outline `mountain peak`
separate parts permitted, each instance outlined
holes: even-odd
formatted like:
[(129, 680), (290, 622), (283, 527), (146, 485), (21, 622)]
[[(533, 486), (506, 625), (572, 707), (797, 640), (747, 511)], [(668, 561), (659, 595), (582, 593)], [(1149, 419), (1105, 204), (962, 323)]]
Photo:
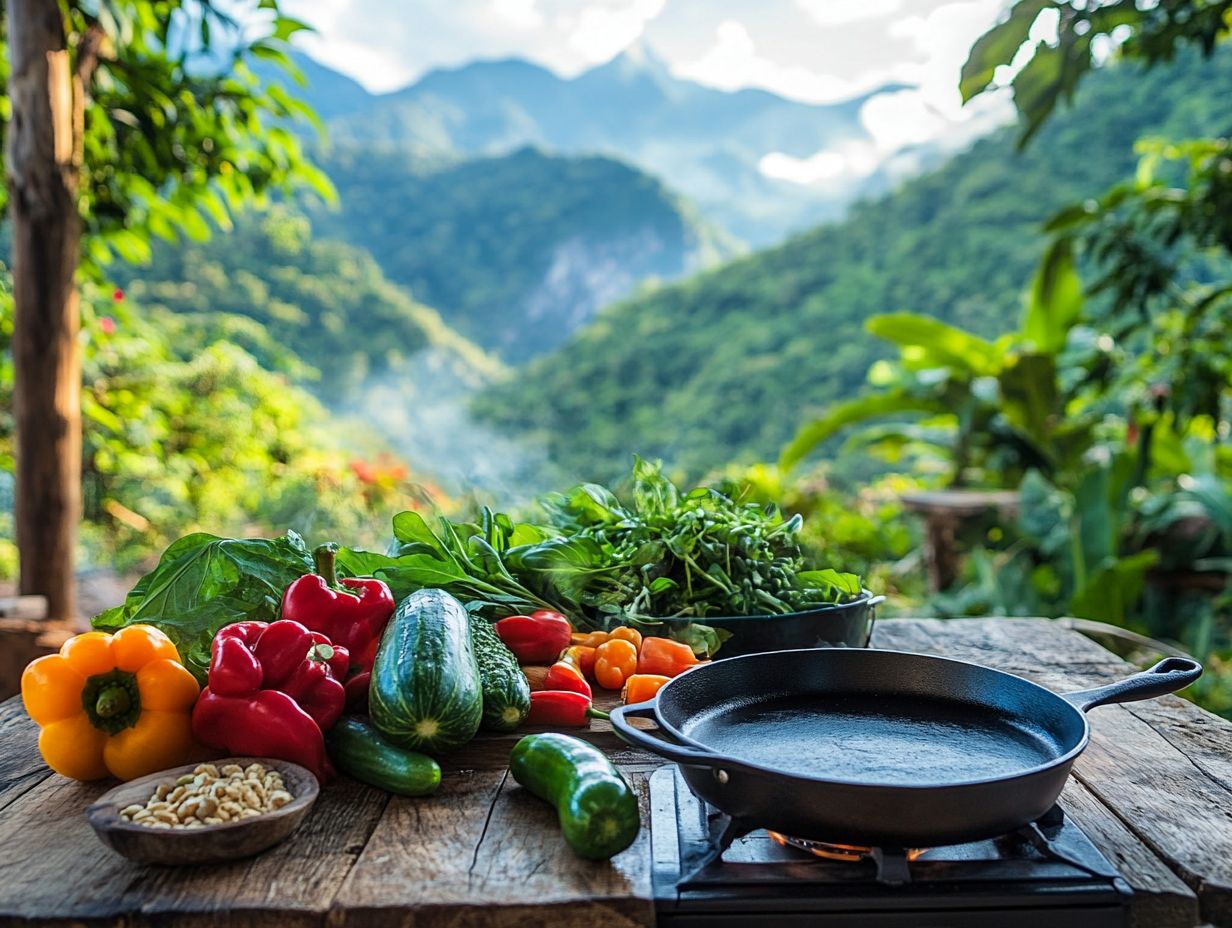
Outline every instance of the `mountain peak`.
[(596, 66), (580, 75), (579, 79), (598, 77), (614, 78), (622, 83), (633, 83), (648, 80), (665, 88), (677, 82), (667, 62), (649, 43), (645, 38), (639, 38), (606, 62)]

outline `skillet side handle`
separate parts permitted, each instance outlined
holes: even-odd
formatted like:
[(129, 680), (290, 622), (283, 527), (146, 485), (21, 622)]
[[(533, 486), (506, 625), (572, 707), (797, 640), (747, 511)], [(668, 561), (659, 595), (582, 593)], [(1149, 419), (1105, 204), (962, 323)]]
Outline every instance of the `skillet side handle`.
[(655, 733), (633, 727), (627, 718), (654, 718), (655, 699), (647, 702), (617, 707), (609, 712), (609, 721), (618, 736), (632, 746), (655, 754), (681, 765), (714, 769), (718, 775), (724, 771), (747, 769), (741, 762), (721, 754), (697, 749), (666, 740)]
[(1150, 699), (1175, 692), (1188, 686), (1197, 680), (1203, 672), (1202, 666), (1195, 661), (1184, 658), (1169, 657), (1149, 669), (1119, 681), (1091, 689), (1064, 694), (1063, 698), (1083, 712), (1102, 705)]

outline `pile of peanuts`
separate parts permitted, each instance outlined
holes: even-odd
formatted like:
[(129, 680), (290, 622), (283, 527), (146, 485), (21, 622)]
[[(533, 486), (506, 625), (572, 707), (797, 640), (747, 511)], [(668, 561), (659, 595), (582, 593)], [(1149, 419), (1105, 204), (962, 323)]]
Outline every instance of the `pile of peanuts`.
[(181, 776), (173, 783), (160, 784), (145, 805), (131, 804), (120, 811), (122, 820), (154, 828), (190, 828), (226, 823), (267, 813), (286, 805), (294, 798), (285, 787), (280, 773), (255, 762), (244, 768), (237, 764), (229, 764), (219, 768), (215, 764), (205, 763), (197, 766), (192, 773)]

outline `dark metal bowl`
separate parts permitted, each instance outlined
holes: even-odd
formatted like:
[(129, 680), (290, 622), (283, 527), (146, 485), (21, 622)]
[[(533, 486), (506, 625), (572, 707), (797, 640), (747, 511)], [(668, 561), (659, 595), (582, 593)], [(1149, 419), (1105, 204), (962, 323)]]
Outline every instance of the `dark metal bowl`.
[(701, 619), (664, 619), (665, 624), (682, 628), (694, 622), (730, 632), (732, 636), (723, 643), (716, 657), (724, 658), (762, 652), (830, 647), (868, 647), (875, 619), (875, 607), (886, 598), (866, 591), (853, 602), (789, 614), (724, 617), (708, 617)]

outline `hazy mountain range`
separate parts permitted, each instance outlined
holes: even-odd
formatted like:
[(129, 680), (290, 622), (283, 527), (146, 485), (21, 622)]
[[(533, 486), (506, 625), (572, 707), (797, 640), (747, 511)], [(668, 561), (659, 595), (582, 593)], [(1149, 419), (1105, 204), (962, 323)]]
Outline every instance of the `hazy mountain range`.
[[(333, 142), (388, 146), (420, 155), (495, 156), (531, 145), (559, 154), (599, 154), (622, 158), (655, 176), (696, 204), (701, 213), (744, 241), (758, 246), (776, 241), (788, 233), (837, 216), (856, 198), (886, 189), (891, 180), (888, 169), (823, 186), (799, 184), (766, 176), (759, 166), (768, 154), (807, 158), (824, 149), (872, 141), (859, 116), (868, 98), (903, 88), (891, 84), (850, 100), (824, 106), (789, 100), (763, 90), (721, 91), (675, 77), (647, 46), (635, 45), (610, 61), (570, 79), (523, 60), (476, 61), (457, 68), (433, 70), (408, 87), (385, 94), (369, 94), (359, 84), (303, 56), (297, 57), (309, 81), (305, 96), (327, 123)], [(925, 163), (940, 156), (927, 151), (918, 154)]]

